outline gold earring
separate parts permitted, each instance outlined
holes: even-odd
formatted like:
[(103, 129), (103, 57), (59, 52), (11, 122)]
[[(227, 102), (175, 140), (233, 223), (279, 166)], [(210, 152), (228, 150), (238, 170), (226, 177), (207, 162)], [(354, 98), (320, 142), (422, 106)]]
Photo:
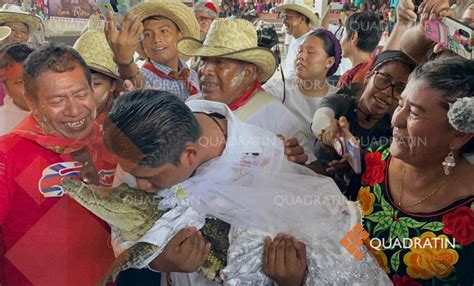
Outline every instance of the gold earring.
[(453, 151), (451, 150), (445, 158), (442, 164), (444, 171), (445, 175), (447, 176), (451, 174), (452, 173), (452, 169), (456, 166), (456, 164)]

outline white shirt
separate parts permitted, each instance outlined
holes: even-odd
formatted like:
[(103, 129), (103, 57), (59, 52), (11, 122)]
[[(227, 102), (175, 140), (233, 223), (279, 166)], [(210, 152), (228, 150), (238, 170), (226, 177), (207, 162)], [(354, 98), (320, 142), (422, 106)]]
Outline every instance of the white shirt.
[(25, 111), (17, 106), (13, 101), (11, 97), (7, 95), (4, 100), (4, 105), (0, 107), (0, 136), (4, 135), (8, 133), (29, 114), (29, 111)]
[[(263, 86), (264, 89), (272, 94), (290, 110), (303, 124), (303, 131), (309, 140), (316, 140), (311, 130), (311, 125), (314, 113), (318, 107), (319, 103), (323, 97), (312, 97), (304, 95), (299, 89), (296, 82), (296, 79), (287, 79), (285, 82), (285, 86), (286, 94), (284, 103), (283, 101), (283, 81), (280, 79), (272, 79)], [(337, 93), (338, 89), (330, 84), (327, 94)]]
[(293, 38), (290, 43), (288, 53), (286, 57), (285, 64), (286, 68), (285, 69), (285, 77), (296, 77), (296, 73), (295, 64), (296, 58), (298, 51), (299, 47), (301, 44), (305, 39), (313, 30), (309, 31), (298, 38)]

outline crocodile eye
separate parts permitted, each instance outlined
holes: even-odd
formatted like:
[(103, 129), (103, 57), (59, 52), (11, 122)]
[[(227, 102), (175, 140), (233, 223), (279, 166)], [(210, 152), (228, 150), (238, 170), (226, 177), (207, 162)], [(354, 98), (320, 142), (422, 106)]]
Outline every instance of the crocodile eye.
[(120, 193), (119, 196), (121, 199), (125, 199), (126, 198), (126, 194), (124, 193)]

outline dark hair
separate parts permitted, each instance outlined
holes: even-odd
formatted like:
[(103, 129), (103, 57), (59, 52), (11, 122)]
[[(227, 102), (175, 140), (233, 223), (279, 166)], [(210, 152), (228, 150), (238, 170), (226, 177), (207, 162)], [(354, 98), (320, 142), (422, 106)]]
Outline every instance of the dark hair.
[(128, 93), (117, 99), (104, 124), (104, 140), (108, 149), (119, 157), (146, 166), (159, 167), (167, 163), (179, 165), (181, 155), (187, 142), (195, 142), (201, 137), (201, 129), (199, 124), (192, 112), (178, 97), (166, 91), (150, 90), (141, 90)]
[[(34, 50), (27, 45), (18, 43), (15, 43), (7, 45), (0, 49), (0, 53), (3, 58), (3, 55), (7, 55), (16, 63), (21, 63), (25, 61), (26, 59)], [(4, 64), (3, 60), (0, 66)]]
[(154, 15), (156, 16), (152, 16), (145, 18), (142, 22), (144, 25), (146, 21), (153, 20), (159, 21), (162, 20), (168, 20), (173, 23), (174, 27), (176, 28), (177, 32), (181, 32), (181, 31), (177, 24), (172, 20), (171, 19), (164, 16), (158, 15)]
[(318, 29), (308, 35), (309, 36), (317, 37), (323, 41), (323, 50), (327, 53), (329, 57), (334, 57), (335, 61), (332, 67), (328, 70), (327, 75), (328, 77), (334, 74), (337, 70), (340, 64), (342, 56), (342, 50), (339, 42), (335, 36), (330, 31), (323, 29)]
[(347, 37), (350, 39), (357, 32), (358, 36), (357, 48), (363, 51), (370, 53), (374, 51), (378, 44), (380, 40), (382, 31), (379, 18), (376, 14), (369, 12), (358, 12), (349, 16), (346, 21), (345, 26), (347, 33)]
[(376, 70), (378, 70), (388, 63), (393, 62), (398, 62), (399, 64), (403, 64), (408, 68), (411, 73), (417, 65), (415, 61), (408, 56), (408, 55), (401, 51), (393, 50), (387, 50), (382, 52), (375, 58), (375, 59), (370, 70), (372, 72)]
[[(441, 92), (441, 97), (440, 104), (444, 109), (449, 110), (450, 104), (455, 102), (458, 98), (467, 97), (474, 97), (474, 61), (465, 59), (455, 55), (454, 57), (444, 58), (434, 60), (417, 67), (410, 76), (409, 80), (421, 80), (427, 84), (431, 88)], [(461, 150), (461, 154), (474, 152), (474, 138), (465, 144)]]
[(49, 70), (59, 73), (70, 71), (80, 66), (83, 69), (84, 75), (90, 87), (91, 85), (91, 75), (88, 67), (83, 59), (77, 51), (71, 47), (60, 44), (48, 44), (31, 53), (30, 55), (23, 64), (23, 76), (25, 83), (24, 83), (26, 94), (36, 101), (37, 99), (36, 91), (37, 89), (37, 85), (35, 79), (43, 72)]

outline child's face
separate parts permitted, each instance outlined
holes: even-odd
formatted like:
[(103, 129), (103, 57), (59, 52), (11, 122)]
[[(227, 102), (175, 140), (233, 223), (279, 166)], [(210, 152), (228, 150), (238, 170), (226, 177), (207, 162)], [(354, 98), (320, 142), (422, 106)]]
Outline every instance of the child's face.
[(24, 88), (22, 76), (17, 78), (9, 79), (4, 82), (6, 89), (8, 97), (9, 96), (14, 100), (15, 104), (24, 109), (28, 110), (28, 106), (24, 98)]

